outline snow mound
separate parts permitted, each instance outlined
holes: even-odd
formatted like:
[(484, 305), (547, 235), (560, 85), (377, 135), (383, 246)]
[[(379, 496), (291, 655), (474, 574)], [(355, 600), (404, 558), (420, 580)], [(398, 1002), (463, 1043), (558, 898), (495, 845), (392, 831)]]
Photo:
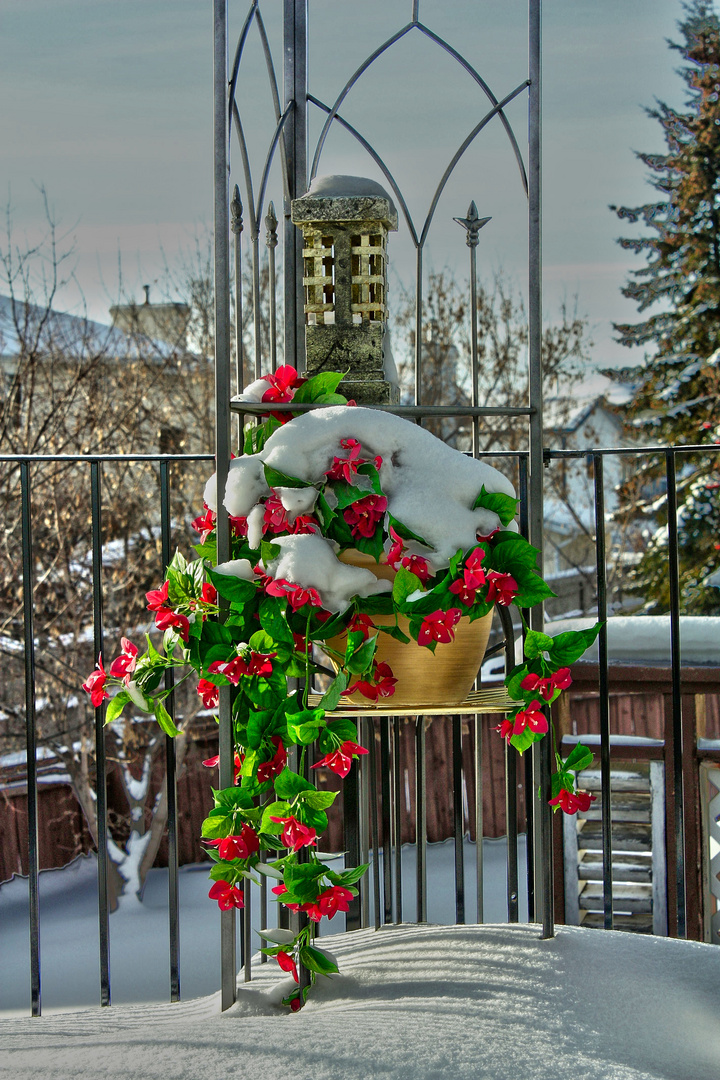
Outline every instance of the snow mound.
[(123, 1007), (49, 1017), (0, 1021), (0, 1045), (12, 1080), (98, 1080), (194, 1079), (212, 1076), (272, 1080), (445, 1080), (666, 1080), (670, 1077), (715, 1080), (720, 1056), (716, 948), (707, 944), (561, 926), (553, 939), (541, 941), (537, 925), (425, 926), (400, 925), (333, 937), (332, 948), (343, 973), (317, 985), (305, 1009), (295, 1015), (283, 1013), (275, 1002), (293, 985), (274, 963), (255, 965), (251, 984), (239, 983), (237, 1005), (220, 1015), (218, 996), (169, 1006)]
[(331, 543), (319, 535), (311, 533), (274, 538), (273, 542), (282, 549), (281, 555), (267, 565), (267, 572), (272, 578), (284, 579), (307, 588), (314, 588), (319, 592), (324, 610), (336, 613), (345, 612), (353, 596), (366, 597), (392, 590), (391, 581), (379, 579), (369, 570), (342, 563), (337, 559)]

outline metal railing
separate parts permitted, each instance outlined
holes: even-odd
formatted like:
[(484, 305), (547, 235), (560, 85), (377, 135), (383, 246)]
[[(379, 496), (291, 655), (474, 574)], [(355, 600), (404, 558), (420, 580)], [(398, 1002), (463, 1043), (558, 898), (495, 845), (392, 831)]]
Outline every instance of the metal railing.
[[(160, 571), (170, 562), (171, 522), (170, 466), (178, 462), (212, 462), (211, 455), (144, 455), (1, 457), (0, 462), (18, 467), (22, 544), (24, 674), (27, 759), (31, 1012), (41, 1014), (40, 912), (38, 894), (38, 802), (35, 656), (34, 552), (32, 533), (33, 469), (47, 462), (71, 462), (90, 473), (93, 646), (95, 656), (104, 655), (103, 586), (103, 467), (115, 462), (153, 464), (158, 470), (160, 503), (158, 521), (161, 544)], [(401, 777), (401, 719), (395, 716), (371, 715), (363, 719), (360, 727), (371, 753), (358, 772), (354, 769), (344, 788), (344, 845), (352, 862), (370, 856), (371, 872), (361, 889), (360, 900), (348, 915), (347, 929), (368, 925), (371, 894), (374, 926), (408, 918), (402, 883), (403, 807)], [(604, 463), (610, 455), (645, 461), (658, 457), (664, 462), (669, 518), (667, 551), (670, 586), (671, 669), (670, 720), (664, 759), (672, 765), (674, 874), (668, 879), (677, 915), (673, 932), (683, 938), (687, 932), (684, 774), (687, 732), (684, 728), (677, 520), (677, 459), (689, 454), (718, 454), (720, 446), (697, 446), (545, 451), (546, 461), (592, 458), (597, 566), (597, 614), (602, 622), (608, 616), (608, 600)], [(553, 865), (552, 818), (547, 803), (550, 769), (548, 753), (543, 760), (541, 802), (533, 798), (537, 786), (530, 754), (519, 764), (515, 750), (505, 747), (505, 808), (508, 844), (506, 874), (507, 920), (518, 921), (518, 776), (526, 792), (527, 884), (530, 921), (537, 916), (538, 859), (541, 863), (542, 907), (553, 921)], [(109, 868), (104, 707), (95, 710), (95, 749), (97, 781), (100, 1003), (107, 1006), (111, 1001), (108, 881)], [(604, 923), (613, 927), (611, 791), (610, 680), (606, 627), (599, 637), (600, 766), (601, 774)], [(168, 796), (170, 1001), (180, 999), (178, 868), (175, 744), (166, 736), (165, 757)], [(452, 732), (451, 777), (456, 921), (467, 919), (464, 840), (469, 822), (463, 807), (464, 778), (462, 717), (455, 711), (448, 721)], [(428, 920), (426, 799), (427, 770), (424, 717), (416, 717), (413, 751), (417, 864), (415, 919)], [(474, 723), (474, 740), (477, 921), (483, 921), (482, 808), (483, 724), (478, 716)], [(492, 454), (515, 460), (521, 504), (521, 525), (527, 520), (527, 454)], [(515, 662), (513, 622), (505, 611), (502, 628), (507, 665)], [(250, 929), (248, 920), (241, 933), (241, 962), (250, 975)], [(223, 980), (236, 977), (235, 954), (222, 953)], [(544, 817), (547, 842), (537, 851), (533, 819)], [(173, 716), (172, 694), (166, 705)]]

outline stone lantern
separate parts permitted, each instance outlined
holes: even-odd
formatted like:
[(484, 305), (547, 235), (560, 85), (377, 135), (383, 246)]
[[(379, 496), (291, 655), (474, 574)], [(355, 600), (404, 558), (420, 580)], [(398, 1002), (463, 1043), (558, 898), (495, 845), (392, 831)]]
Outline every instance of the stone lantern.
[(307, 374), (313, 375), (323, 371), (350, 371), (339, 390), (360, 404), (390, 404), (399, 402), (399, 388), (387, 330), (387, 232), (397, 230), (397, 211), (391, 198), (379, 184), (365, 178), (337, 176), (317, 178), (306, 195), (292, 202), (291, 219), (303, 232), (303, 245)]

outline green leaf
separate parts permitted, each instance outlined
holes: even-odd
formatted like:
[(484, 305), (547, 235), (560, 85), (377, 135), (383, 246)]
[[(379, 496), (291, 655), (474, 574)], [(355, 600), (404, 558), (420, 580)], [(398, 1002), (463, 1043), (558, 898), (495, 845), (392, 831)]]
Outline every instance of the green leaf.
[(346, 654), (345, 666), (350, 673), (357, 674), (361, 674), (367, 671), (371, 668), (377, 645), (377, 635), (373, 635), (364, 642), (357, 651), (351, 653), (348, 658)]
[(177, 736), (180, 732), (173, 721), (162, 702), (156, 700), (154, 704), (154, 712), (157, 723), (166, 734), (172, 737)]
[(125, 691), (121, 691), (113, 697), (107, 705), (104, 724), (107, 725), (114, 721), (122, 713), (124, 706), (132, 700), (129, 694)]
[[(277, 927), (272, 929), (261, 930), (256, 931), (260, 937), (275, 944), (283, 946), (294, 944), (296, 936), (292, 930)], [(283, 876), (279, 875), (280, 879)]]
[[(260, 862), (258, 862), (255, 867), (256, 871), (265, 877), (269, 877), (275, 880), (283, 880), (283, 873), (271, 864)], [(257, 933), (263, 934), (262, 930)]]
[(333, 485), (333, 489), (338, 501), (337, 508), (341, 510), (346, 508), (359, 500), (368, 496), (370, 492), (364, 489), (351, 485), (344, 481), (336, 481)]
[(349, 886), (354, 884), (360, 880), (368, 870), (370, 863), (353, 868), (349, 868), (337, 874), (332, 872), (328, 875), (334, 883), (345, 886)]
[(380, 482), (378, 470), (373, 462), (367, 461), (358, 467), (358, 474), (369, 476), (373, 493), (382, 496), (384, 495)]
[(238, 871), (237, 867), (230, 863), (222, 861), (214, 864), (211, 869), (209, 875), (213, 881), (223, 880), (231, 884), (235, 884), (241, 876)]
[(539, 740), (542, 736), (533, 732), (528, 726), (518, 735), (513, 735), (510, 740), (511, 744), (521, 753), (528, 749), (533, 743)]
[(277, 801), (264, 806), (260, 829), (262, 833), (273, 835), (278, 835), (282, 832), (283, 828), (282, 824), (270, 821), (270, 817), (286, 817), (290, 816), (290, 810), (289, 803), (285, 801)]
[(336, 707), (341, 696), (348, 686), (348, 674), (344, 671), (340, 671), (320, 701), (320, 707), (327, 712), (333, 711)]
[(284, 882), (289, 894), (282, 899), (302, 903), (315, 901), (318, 894), (318, 879), (327, 872), (327, 867), (320, 863), (311, 862), (302, 864), (294, 863), (286, 865), (284, 873)]
[(538, 549), (534, 548), (524, 537), (517, 533), (508, 531), (499, 533), (490, 547), (483, 563), (483, 568), (493, 569), (516, 576), (515, 571), (520, 567), (531, 569), (537, 569)]
[(275, 651), (275, 642), (272, 636), (266, 630), (258, 630), (250, 638), (248, 644), (253, 651), (258, 653), (267, 654)]
[[(296, 390), (292, 400), (297, 403), (307, 403), (316, 402), (323, 395), (335, 393), (340, 383), (347, 373), (327, 372), (322, 372), (308, 379), (305, 383)], [(342, 403), (347, 403), (345, 398)]]
[(553, 643), (553, 638), (546, 634), (532, 630), (528, 630), (526, 638), (524, 648), (525, 655), (529, 658), (536, 658), (551, 647)]
[(565, 770), (571, 770), (579, 772), (590, 767), (593, 761), (593, 754), (591, 750), (579, 743), (573, 749), (563, 764)]
[(207, 568), (207, 574), (219, 595), (228, 600), (242, 605), (255, 598), (258, 592), (258, 586), (254, 583), (229, 574), (217, 573), (214, 569)]
[(338, 972), (338, 967), (327, 955), (320, 950), (311, 946), (307, 945), (300, 948), (300, 959), (306, 968), (319, 974), (328, 975)]
[(354, 538), (355, 545), (358, 550), (369, 555), (378, 563), (384, 552), (383, 531), (379, 524), (375, 532), (372, 537), (358, 536)]
[(332, 805), (339, 792), (335, 791), (316, 791), (304, 793), (300, 796), (312, 809), (323, 810)]
[(591, 628), (578, 631), (569, 631), (558, 635), (553, 638), (552, 646), (548, 650), (549, 658), (555, 669), (569, 665), (578, 660), (593, 643), (597, 637), (603, 624), (598, 622)]
[(327, 501), (321, 490), (316, 503), (316, 513), (319, 518), (324, 530), (326, 531), (335, 518), (336, 514)]
[(276, 642), (283, 642), (291, 646), (294, 645), (292, 632), (283, 614), (284, 602), (278, 598), (267, 596), (261, 601), (259, 611), (260, 625)]
[(496, 513), (503, 526), (507, 526), (515, 517), (519, 500), (503, 493), (493, 493), (487, 492), (483, 484), (480, 494), (476, 498), (473, 509), (483, 508)]
[(206, 839), (220, 839), (232, 834), (234, 822), (234, 818), (232, 814), (228, 814), (222, 809), (217, 808), (211, 811), (207, 818), (202, 822), (201, 829), (201, 836)]
[(363, 613), (370, 615), (377, 614), (394, 614), (394, 605), (390, 594), (384, 594), (363, 598), (359, 602), (359, 610)]
[(387, 634), (393, 638), (405, 644), (409, 644), (412, 639), (407, 635), (397, 626), (379, 626), (378, 628), (381, 633)]
[(395, 604), (402, 605), (409, 595), (417, 591), (423, 591), (422, 582), (418, 576), (401, 566), (398, 570), (393, 583), (392, 598)]
[(310, 790), (312, 791), (316, 790), (313, 785), (298, 774), (286, 767), (275, 780), (274, 786), (277, 796), (281, 799), (291, 799), (301, 792)]
[(319, 743), (319, 749), (323, 755), (330, 753), (336, 749), (345, 741), (358, 742), (358, 733), (356, 724), (350, 719), (343, 716), (328, 722), (327, 726), (320, 736)]
[(264, 466), (265, 480), (270, 488), (284, 487), (291, 488), (306, 488), (311, 485), (305, 480), (295, 477), (290, 476), (266, 464)]
[(556, 595), (539, 574), (524, 567), (518, 567), (512, 575), (518, 584), (518, 591), (512, 602), (519, 607), (532, 607), (546, 599), (552, 598)]
[(263, 540), (260, 546), (261, 560), (266, 569), (270, 563), (280, 557), (282, 549), (278, 544)]

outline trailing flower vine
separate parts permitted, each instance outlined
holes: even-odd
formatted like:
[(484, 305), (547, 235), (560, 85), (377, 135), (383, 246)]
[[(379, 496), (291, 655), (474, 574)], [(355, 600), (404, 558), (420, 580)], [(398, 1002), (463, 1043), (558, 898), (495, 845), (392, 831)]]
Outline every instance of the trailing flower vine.
[[(470, 511), (493, 527), (474, 529), (475, 539), (442, 559), (428, 539), (392, 514), (392, 493), (383, 489), (383, 458), (349, 433), (338, 440), (316, 477), (294, 476), (261, 459), (292, 414), (278, 412), (246, 430), (245, 453), (252, 456), (254, 495), (247, 513), (231, 515), (231, 560), (217, 566), (216, 513), (209, 505), (193, 524), (200, 538), (193, 561), (176, 552), (160, 588), (147, 592), (147, 606), (163, 639), (159, 649), (148, 633), (145, 653), (123, 636), (120, 653), (106, 673), (101, 660), (83, 685), (96, 708), (107, 699), (106, 724), (116, 719), (128, 704), (152, 715), (171, 737), (178, 731), (166, 708), (165, 671), (174, 667), (195, 680), (204, 708), (215, 709), (224, 687), (231, 687), (235, 754), (234, 785), (213, 792), (214, 806), (201, 828), (212, 864), (210, 896), (224, 910), (243, 907), (246, 886), (264, 876), (277, 882), (271, 890), (279, 903), (308, 917), (299, 930), (271, 929), (260, 931), (268, 944), (263, 950), (297, 981), (299, 964), (314, 978), (338, 971), (333, 958), (313, 942), (316, 922), (348, 910), (367, 865), (335, 870), (316, 848), (337, 792), (319, 789), (310, 778), (321, 767), (345, 778), (363, 753), (354, 721), (337, 710), (343, 693), (359, 693), (372, 702), (393, 698), (396, 680), (389, 665), (375, 657), (381, 633), (432, 651), (452, 641), (460, 619), (477, 620), (502, 604), (528, 608), (553, 595), (537, 570), (537, 552), (514, 527), (517, 500), (503, 491), (476, 490)], [(522, 753), (549, 731), (548, 707), (571, 682), (569, 667), (595, 639), (598, 628), (553, 637), (530, 630), (525, 637), (525, 660), (505, 677), (509, 695), (516, 704), (497, 730)], [(349, 405), (336, 391), (343, 375), (327, 372), (304, 381), (287, 365), (248, 388), (250, 400)], [(590, 796), (576, 790), (574, 775), (593, 759), (588, 749), (578, 745), (564, 762), (557, 752), (550, 804), (570, 814), (589, 805)], [(371, 572), (354, 569), (347, 581), (335, 555), (353, 548), (395, 569), (394, 581), (378, 581)], [(297, 985), (284, 1000), (292, 1010), (301, 1008), (310, 987)], [(308, 575), (303, 568), (316, 565), (326, 559), (329, 570)], [(318, 648), (334, 663), (335, 675), (329, 678)], [(395, 615), (394, 625), (376, 625), (373, 617)], [(203, 763), (215, 768), (217, 757)]]

